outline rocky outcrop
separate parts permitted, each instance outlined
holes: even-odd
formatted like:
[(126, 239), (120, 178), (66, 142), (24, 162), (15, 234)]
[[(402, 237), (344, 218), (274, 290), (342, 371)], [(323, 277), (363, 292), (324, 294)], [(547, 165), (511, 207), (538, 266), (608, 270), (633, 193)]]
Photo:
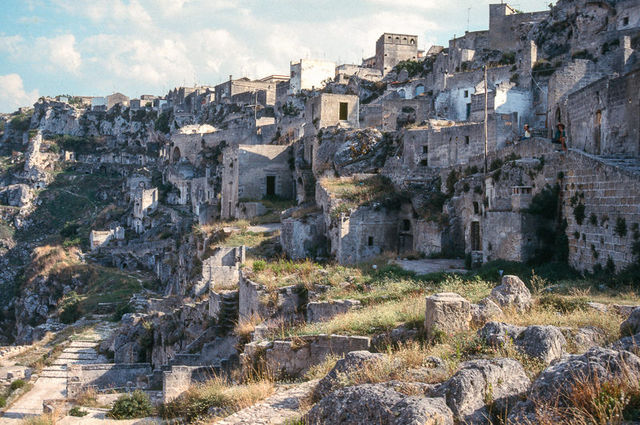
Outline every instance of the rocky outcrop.
[(313, 407), (305, 417), (305, 423), (312, 425), (336, 425), (341, 424), (364, 425), (376, 424), (385, 425), (453, 425), (453, 415), (443, 398), (430, 398), (411, 396), (407, 396), (391, 388), (385, 384), (365, 384), (341, 389), (330, 394), (324, 398)]
[(491, 291), (490, 298), (494, 301), (501, 307), (513, 307), (519, 311), (523, 311), (529, 309), (532, 303), (532, 297), (530, 292), (524, 283), (517, 276), (507, 275), (502, 278), (502, 283)]
[(620, 326), (620, 334), (623, 336), (629, 336), (634, 335), (640, 332), (640, 307), (636, 307), (638, 308), (634, 308), (628, 317)]
[(368, 351), (354, 351), (347, 354), (344, 358), (339, 360), (327, 375), (319, 381), (313, 393), (314, 399), (318, 400), (323, 398), (340, 386), (340, 380), (349, 374), (367, 365), (374, 364), (383, 360), (385, 355), (378, 353), (372, 353)]
[(580, 387), (596, 381), (601, 382), (614, 382), (621, 380), (626, 382), (637, 383), (640, 378), (640, 358), (628, 351), (618, 351), (599, 347), (595, 347), (581, 355), (569, 355), (556, 362), (541, 373), (532, 385), (526, 401), (520, 402), (509, 417), (509, 423), (537, 423), (537, 414), (548, 409), (561, 409), (572, 404), (571, 399), (574, 391), (580, 391)]
[(471, 423), (476, 424), (491, 423), (492, 414), (502, 415), (515, 405), (519, 397), (526, 393), (530, 382), (522, 366), (518, 361), (511, 359), (493, 359), (489, 360), (475, 360), (461, 364), (460, 369), (453, 377), (439, 386), (431, 395), (445, 398), (447, 404), (454, 414), (455, 419), (463, 423)]
[(18, 207), (22, 208), (30, 204), (33, 198), (33, 192), (29, 186), (25, 184), (15, 184), (0, 188), (0, 204)]
[(495, 302), (488, 298), (485, 298), (477, 304), (472, 304), (471, 307), (472, 322), (477, 326), (481, 326), (490, 321), (500, 320), (503, 316), (503, 313), (499, 306)]
[(517, 349), (523, 353), (536, 358), (547, 364), (560, 357), (564, 354), (564, 348), (567, 342), (563, 334), (558, 328), (551, 326), (536, 326), (522, 327), (494, 322), (489, 322), (483, 328), (478, 331), (478, 336), (490, 345), (497, 346), (503, 346), (511, 341)]

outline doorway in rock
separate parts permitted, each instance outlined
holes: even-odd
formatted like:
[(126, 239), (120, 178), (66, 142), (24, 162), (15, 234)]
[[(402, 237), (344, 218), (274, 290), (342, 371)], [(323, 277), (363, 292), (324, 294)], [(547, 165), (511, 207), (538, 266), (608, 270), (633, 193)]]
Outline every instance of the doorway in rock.
[(266, 179), (266, 195), (267, 197), (271, 197), (276, 195), (276, 177), (274, 176), (267, 176)]

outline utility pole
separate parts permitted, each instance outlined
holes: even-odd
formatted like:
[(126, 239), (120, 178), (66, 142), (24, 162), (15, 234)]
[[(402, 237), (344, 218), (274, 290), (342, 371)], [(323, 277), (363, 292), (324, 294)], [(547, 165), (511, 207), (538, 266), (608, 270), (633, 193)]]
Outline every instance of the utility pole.
[(486, 180), (488, 168), (487, 164), (488, 144), (488, 87), (487, 68), (485, 64), (484, 69), (484, 84), (485, 88), (484, 101), (484, 174)]

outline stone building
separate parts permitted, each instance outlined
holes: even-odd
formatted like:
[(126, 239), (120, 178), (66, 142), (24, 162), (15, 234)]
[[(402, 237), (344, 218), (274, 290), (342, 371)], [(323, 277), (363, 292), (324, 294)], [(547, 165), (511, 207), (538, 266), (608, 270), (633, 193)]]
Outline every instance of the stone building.
[(541, 21), (549, 16), (549, 12), (545, 11), (529, 13), (522, 13), (506, 3), (489, 4), (490, 13), (489, 32), (488, 36), (489, 40), (489, 45), (491, 49), (505, 51), (513, 51), (517, 48), (519, 40), (513, 36), (515, 31), (520, 25), (525, 23), (530, 25)]
[(333, 79), (336, 73), (336, 65), (334, 62), (312, 59), (302, 59), (290, 63), (290, 73), (291, 77), (289, 85), (289, 94), (297, 94), (304, 90), (321, 89), (325, 81), (329, 79)]
[[(251, 80), (245, 77), (234, 80), (231, 75), (228, 81), (215, 86), (215, 102), (219, 104), (223, 102), (233, 102), (234, 96), (237, 100), (242, 99), (235, 96), (247, 93), (253, 94), (255, 97), (259, 92), (264, 101), (263, 105), (274, 105), (276, 100), (276, 90), (277, 84), (283, 81), (285, 77), (270, 76), (260, 80)], [(249, 99), (243, 99), (246, 101)]]
[(238, 145), (240, 146), (226, 148), (223, 154), (222, 167), (221, 212), (221, 219), (236, 218), (241, 215), (241, 203), (259, 201), (266, 198), (295, 199), (295, 187), (293, 179), (293, 161), (292, 150), (291, 146), (269, 145)]
[(89, 237), (90, 245), (91, 250), (95, 250), (103, 247), (107, 245), (112, 240), (125, 240), (125, 229), (119, 226), (115, 226), (109, 230), (105, 231), (100, 231), (92, 230)]
[(306, 126), (314, 126), (319, 129), (336, 125), (343, 124), (356, 128), (359, 126), (359, 100), (358, 96), (352, 95), (344, 95), (325, 93), (321, 93), (309, 99), (308, 98), (305, 108)]
[(113, 107), (119, 104), (125, 107), (129, 105), (129, 97), (126, 96), (121, 93), (115, 93), (106, 97), (106, 102), (107, 110), (109, 110)]
[(376, 43), (375, 67), (381, 71), (384, 76), (395, 67), (400, 62), (410, 60), (414, 61), (418, 59), (418, 35), (399, 34), (385, 33), (380, 36)]
[(570, 146), (596, 155), (620, 155), (640, 157), (640, 136), (636, 118), (640, 116), (640, 99), (637, 95), (640, 91), (640, 70), (636, 70), (625, 75), (616, 78), (604, 77), (579, 90), (572, 92), (568, 97), (567, 106), (568, 114), (567, 129)]

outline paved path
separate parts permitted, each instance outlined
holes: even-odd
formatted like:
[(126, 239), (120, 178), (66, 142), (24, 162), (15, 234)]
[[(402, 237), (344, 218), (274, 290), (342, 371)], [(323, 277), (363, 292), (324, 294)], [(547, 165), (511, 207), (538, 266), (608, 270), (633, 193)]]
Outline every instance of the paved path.
[(420, 260), (397, 260), (393, 262), (407, 271), (412, 271), (420, 275), (439, 272), (462, 273), (469, 271), (464, 269), (464, 260), (450, 259), (424, 259)]
[(19, 424), (24, 417), (41, 415), (43, 411), (43, 401), (47, 399), (60, 399), (66, 397), (67, 369), (68, 364), (87, 364), (104, 362), (104, 360), (98, 357), (96, 349), (102, 339), (111, 332), (112, 326), (106, 324), (96, 326), (95, 330), (86, 332), (71, 341), (52, 365), (44, 368), (39, 375), (32, 389), (16, 401), (0, 418), (0, 425)]
[(217, 425), (245, 425), (249, 424), (256, 425), (283, 425), (287, 420), (296, 419), (302, 414), (299, 410), (301, 401), (309, 396), (318, 381), (314, 380), (283, 391), (272, 396), (255, 405), (242, 410), (224, 419), (213, 423)]

